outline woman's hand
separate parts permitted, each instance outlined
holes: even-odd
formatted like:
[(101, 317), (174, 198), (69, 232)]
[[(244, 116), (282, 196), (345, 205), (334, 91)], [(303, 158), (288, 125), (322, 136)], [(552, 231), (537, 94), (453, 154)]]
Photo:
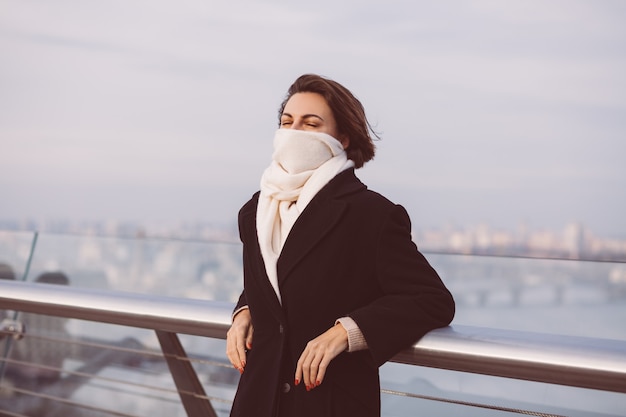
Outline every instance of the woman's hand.
[(233, 323), (227, 333), (227, 338), (226, 353), (232, 365), (241, 373), (243, 373), (246, 363), (246, 349), (248, 350), (252, 349), (253, 328), (251, 320), (251, 315), (249, 309), (246, 308), (237, 313), (233, 319)]
[(338, 322), (335, 326), (316, 338), (308, 342), (297, 363), (297, 365), (294, 384), (297, 385), (301, 382), (305, 384), (307, 391), (311, 390), (322, 383), (329, 363), (337, 356), (348, 348), (348, 335), (346, 329)]

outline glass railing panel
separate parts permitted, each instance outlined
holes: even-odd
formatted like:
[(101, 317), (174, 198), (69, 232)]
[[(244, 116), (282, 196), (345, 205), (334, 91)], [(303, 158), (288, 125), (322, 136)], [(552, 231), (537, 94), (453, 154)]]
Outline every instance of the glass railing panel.
[(179, 297), (226, 301), (235, 301), (239, 295), (242, 283), (241, 246), (235, 243), (199, 241), (188, 241), (169, 239), (135, 239), (107, 237), (53, 234), (39, 234), (27, 280), (35, 281), (45, 272), (61, 272), (67, 276), (70, 284), (75, 286), (164, 295)]
[(0, 230), (0, 279), (22, 280), (28, 270), (28, 265), (36, 234), (32, 232), (8, 231), (4, 231)]
[(626, 263), (500, 257), (427, 254), (428, 258), (452, 292), (457, 304), (457, 311), (453, 324), (457, 324), (566, 335), (626, 340), (626, 280)]

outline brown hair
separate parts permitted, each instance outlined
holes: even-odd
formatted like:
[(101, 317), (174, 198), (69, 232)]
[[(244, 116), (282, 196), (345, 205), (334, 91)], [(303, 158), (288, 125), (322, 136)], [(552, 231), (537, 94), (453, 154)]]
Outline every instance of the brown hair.
[(351, 142), (346, 150), (348, 159), (354, 161), (356, 168), (360, 168), (374, 157), (375, 147), (370, 131), (377, 139), (381, 139), (374, 131), (366, 117), (364, 108), (360, 101), (346, 88), (335, 81), (313, 74), (306, 74), (301, 76), (290, 86), (286, 96), (279, 109), (279, 122), (287, 102), (294, 94), (304, 92), (317, 93), (324, 97), (331, 110), (336, 121), (339, 136), (346, 135)]

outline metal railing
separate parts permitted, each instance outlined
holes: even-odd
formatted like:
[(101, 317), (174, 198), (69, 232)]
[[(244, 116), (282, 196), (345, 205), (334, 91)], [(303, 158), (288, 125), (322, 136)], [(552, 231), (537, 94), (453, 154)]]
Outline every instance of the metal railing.
[[(622, 393), (626, 393), (626, 341), (584, 338), (463, 326), (453, 326), (431, 331), (411, 348), (395, 356), (392, 361), (406, 364), (548, 383)], [(186, 355), (178, 339), (178, 333), (224, 339), (230, 323), (233, 304), (228, 303), (119, 292), (20, 282), (0, 281), (0, 308), (47, 315), (143, 328), (156, 331), (162, 349), (188, 416), (216, 415), (194, 370), (185, 359)]]

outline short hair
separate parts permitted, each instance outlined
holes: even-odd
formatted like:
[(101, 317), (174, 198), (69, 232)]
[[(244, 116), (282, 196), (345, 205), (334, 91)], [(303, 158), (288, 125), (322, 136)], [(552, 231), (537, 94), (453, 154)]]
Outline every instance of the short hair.
[(307, 92), (320, 94), (326, 101), (332, 112), (337, 124), (338, 134), (347, 136), (351, 142), (346, 150), (348, 159), (354, 161), (356, 168), (360, 168), (367, 162), (374, 158), (375, 148), (371, 134), (378, 139), (381, 139), (372, 128), (367, 118), (362, 104), (347, 88), (335, 81), (315, 74), (306, 74), (299, 77), (289, 88), (286, 96), (280, 107), (278, 116), (279, 122), (288, 101), (294, 94)]

